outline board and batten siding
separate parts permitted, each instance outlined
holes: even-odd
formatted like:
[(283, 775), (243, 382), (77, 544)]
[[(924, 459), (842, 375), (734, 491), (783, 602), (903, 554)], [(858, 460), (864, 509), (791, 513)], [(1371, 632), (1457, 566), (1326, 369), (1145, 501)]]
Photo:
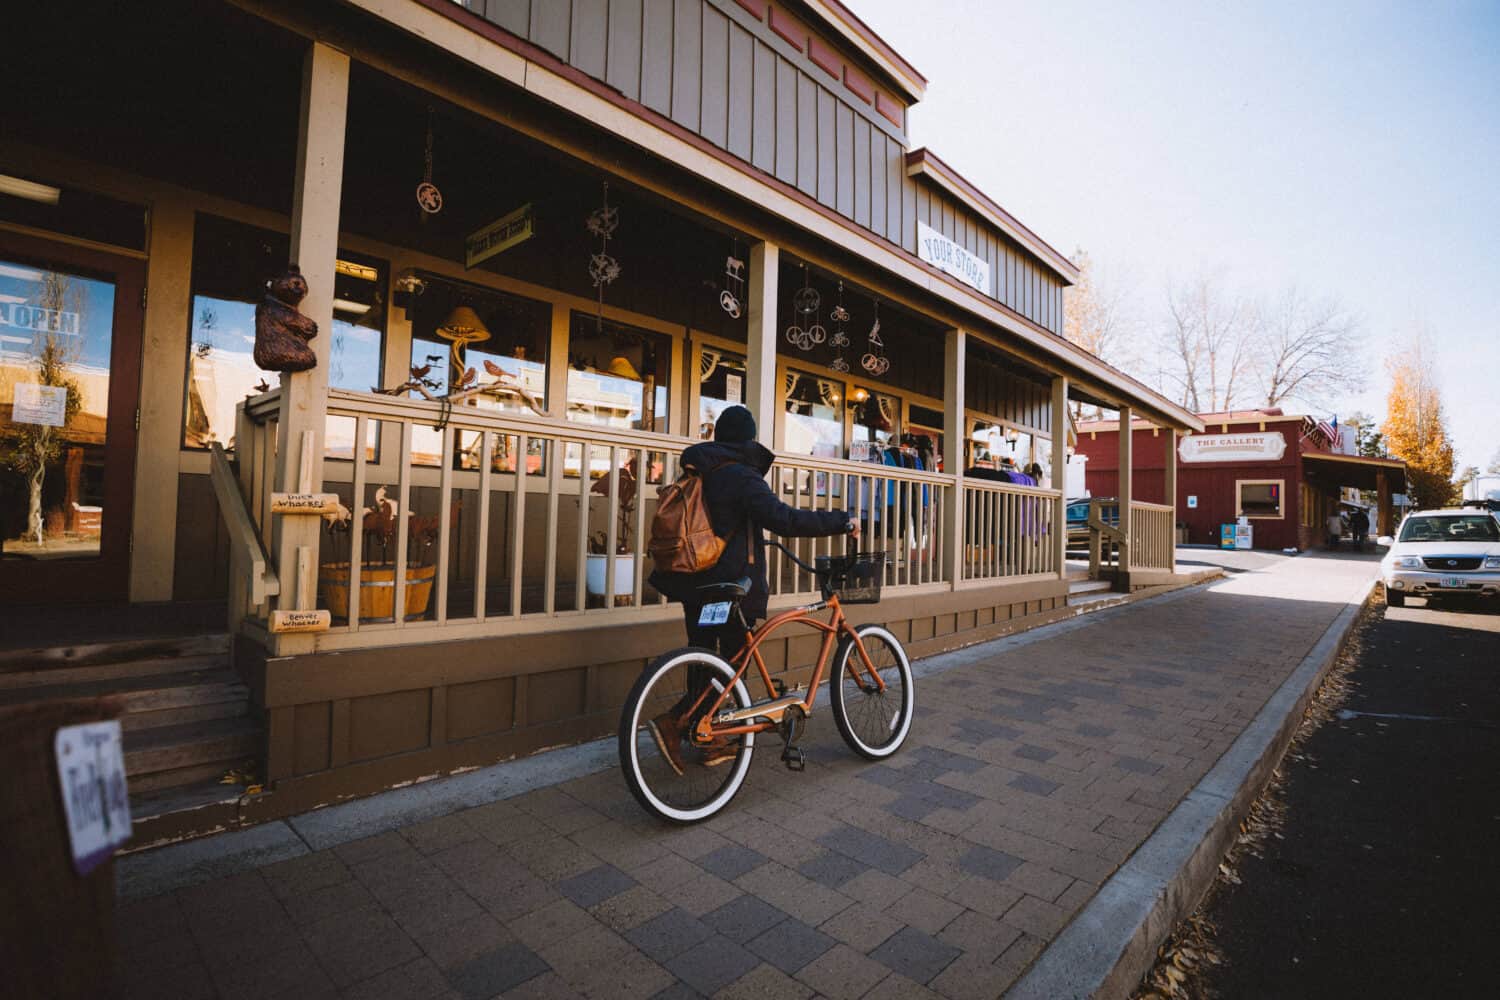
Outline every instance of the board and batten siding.
[(987, 294), (1037, 324), (1058, 333), (1062, 327), (1062, 283), (1048, 267), (940, 187), (906, 174), (905, 108), (899, 126), (810, 57), (810, 43), (799, 49), (733, 0), (473, 0), (461, 5), (594, 78), (915, 256), (919, 220), (991, 265)]

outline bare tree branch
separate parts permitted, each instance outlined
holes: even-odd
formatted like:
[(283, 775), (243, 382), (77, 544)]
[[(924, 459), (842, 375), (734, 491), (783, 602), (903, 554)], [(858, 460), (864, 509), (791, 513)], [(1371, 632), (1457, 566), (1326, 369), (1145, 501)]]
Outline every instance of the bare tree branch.
[(1291, 398), (1324, 409), (1328, 397), (1358, 391), (1364, 383), (1366, 367), (1362, 351), (1360, 322), (1335, 299), (1310, 300), (1292, 285), (1277, 300), (1259, 310), (1256, 324), (1260, 349), (1257, 364), (1267, 406), (1276, 406)]

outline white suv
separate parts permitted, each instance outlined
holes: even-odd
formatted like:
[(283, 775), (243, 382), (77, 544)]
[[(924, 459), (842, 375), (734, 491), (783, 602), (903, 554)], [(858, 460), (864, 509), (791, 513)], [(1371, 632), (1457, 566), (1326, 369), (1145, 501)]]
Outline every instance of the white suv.
[(1492, 597), (1500, 595), (1500, 521), (1487, 512), (1461, 509), (1441, 509), (1414, 512), (1404, 519), (1394, 540), (1388, 535), (1377, 540), (1390, 549), (1381, 562), (1381, 574), (1389, 606), (1401, 607), (1407, 594), (1423, 596), (1466, 593)]

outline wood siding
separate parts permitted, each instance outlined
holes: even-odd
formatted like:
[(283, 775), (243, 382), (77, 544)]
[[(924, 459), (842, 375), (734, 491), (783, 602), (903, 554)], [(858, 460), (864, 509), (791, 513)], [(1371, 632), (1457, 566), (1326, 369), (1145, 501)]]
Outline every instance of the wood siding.
[[(910, 253), (917, 255), (917, 222), (924, 223), (990, 264), (990, 286), (984, 292), (1045, 329), (1062, 332), (1062, 282), (1030, 253), (941, 188), (906, 174), (906, 132), (813, 59), (810, 45), (800, 49), (733, 0), (471, 0), (470, 9), (587, 74)], [(815, 47), (827, 59), (826, 44)]]

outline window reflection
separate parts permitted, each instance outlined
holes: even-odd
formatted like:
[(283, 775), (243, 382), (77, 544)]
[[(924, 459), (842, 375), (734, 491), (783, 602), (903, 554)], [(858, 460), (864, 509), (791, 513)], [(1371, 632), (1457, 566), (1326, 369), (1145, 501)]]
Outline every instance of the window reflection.
[(113, 283), (0, 260), (0, 551), (4, 557), (47, 560), (97, 557), (104, 517), (104, 469), (115, 292)]
[[(285, 268), (290, 246), (287, 236), (213, 216), (199, 215), (195, 227), (191, 327), (187, 365), (187, 392), (183, 446), (203, 449), (216, 440), (233, 449), (237, 405), (245, 398), (279, 385), (279, 373), (263, 371), (253, 361), (255, 307), (268, 282)], [(340, 249), (335, 271), (333, 324), (329, 336), (328, 384), (332, 387), (368, 391), (379, 384), (385, 325), (385, 263)], [(353, 452), (352, 433), (339, 436), (329, 427), (327, 457), (351, 459)]]
[(698, 436), (702, 439), (711, 439), (719, 415), (731, 405), (743, 404), (746, 370), (746, 361), (743, 356), (719, 349), (706, 347), (701, 348), (699, 366), (700, 394), (698, 424)]
[(786, 374), (785, 427), (785, 449), (790, 453), (829, 458), (843, 457), (844, 439), (843, 413), (845, 385), (839, 380), (788, 370)]
[(595, 317), (574, 312), (570, 332), (567, 417), (570, 421), (630, 429), (666, 432), (668, 427), (671, 342), (668, 336), (606, 321), (600, 324)]

